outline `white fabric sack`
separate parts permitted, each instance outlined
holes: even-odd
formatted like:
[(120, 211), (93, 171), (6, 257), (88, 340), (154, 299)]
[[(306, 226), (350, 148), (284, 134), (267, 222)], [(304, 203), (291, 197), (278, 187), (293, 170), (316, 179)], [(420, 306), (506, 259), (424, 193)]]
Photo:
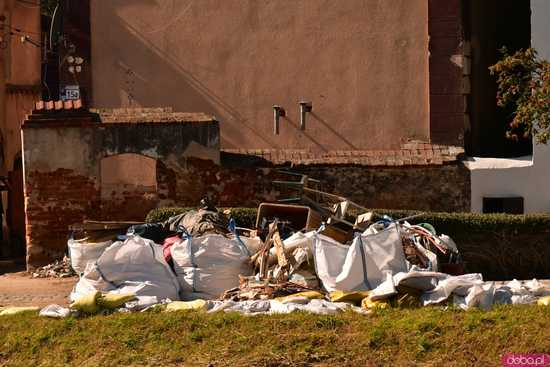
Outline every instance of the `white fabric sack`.
[(96, 243), (90, 242), (85, 239), (77, 240), (70, 239), (67, 244), (69, 251), (69, 255), (71, 262), (71, 267), (79, 274), (83, 273), (88, 263), (93, 263), (98, 259), (106, 248), (112, 244), (112, 241), (100, 242)]
[(357, 238), (362, 242), (365, 254), (365, 264), (367, 275), (368, 286), (372, 289), (377, 287), (387, 279), (387, 272), (394, 274), (401, 272), (406, 272), (408, 269), (403, 248), (402, 241), (398, 226), (395, 222), (386, 229), (375, 234), (368, 235), (363, 234)]
[(203, 236), (184, 239), (174, 244), (170, 249), (172, 256), (175, 271), (183, 292), (192, 294), (184, 294), (184, 299), (192, 299), (194, 296), (207, 299), (216, 299), (226, 290), (239, 286), (239, 275), (247, 276), (252, 274), (252, 269), (247, 249), (238, 239), (230, 239), (218, 234), (208, 234)]
[(423, 292), (428, 291), (434, 289), (440, 280), (446, 279), (450, 277), (450, 275), (444, 273), (429, 271), (418, 270), (417, 266), (413, 266), (413, 267), (409, 272), (405, 273), (400, 272), (400, 273), (394, 275), (393, 279), (396, 286), (403, 286), (409, 288), (415, 289)]
[(386, 271), (386, 280), (378, 285), (378, 286), (369, 293), (369, 298), (374, 301), (388, 298), (398, 293), (394, 282), (394, 278), (392, 275), (391, 271)]
[(115, 285), (112, 284), (105, 280), (100, 273), (97, 268), (97, 264), (95, 263), (88, 263), (83, 273), (78, 281), (73, 288), (70, 294), (69, 298), (72, 303), (77, 299), (92, 292), (96, 291), (104, 292), (108, 292), (116, 289)]
[(136, 235), (131, 235), (123, 242), (118, 241), (109, 246), (95, 263), (89, 265), (71, 294), (71, 300), (75, 299), (80, 295), (85, 294), (90, 290), (98, 290), (104, 292), (119, 290), (124, 291), (130, 290), (138, 296), (155, 296), (160, 300), (166, 299), (179, 300), (180, 287), (176, 277), (164, 259), (162, 247), (149, 240)]
[[(257, 237), (253, 237), (239, 236), (240, 240), (241, 240), (248, 250), (249, 254), (254, 254), (258, 252), (261, 247), (263, 243), (260, 238), (261, 237), (255, 236)], [(235, 238), (237, 237), (233, 236), (231, 237), (237, 239)]]
[(325, 289), (330, 292), (335, 290), (348, 291), (358, 291), (374, 289), (388, 280), (388, 274), (392, 275), (401, 272), (407, 272), (408, 269), (403, 250), (401, 237), (397, 226), (394, 224), (384, 230), (373, 234), (363, 234), (355, 238), (351, 246), (345, 246), (328, 237), (319, 235), (314, 238), (314, 255), (317, 274), (321, 280)]
[(338, 290), (345, 291), (366, 290), (370, 289), (366, 285), (360, 246), (360, 242), (354, 241), (351, 246), (345, 246), (331, 238), (323, 235), (316, 235), (314, 238), (314, 256), (316, 272), (324, 287), (329, 292)]

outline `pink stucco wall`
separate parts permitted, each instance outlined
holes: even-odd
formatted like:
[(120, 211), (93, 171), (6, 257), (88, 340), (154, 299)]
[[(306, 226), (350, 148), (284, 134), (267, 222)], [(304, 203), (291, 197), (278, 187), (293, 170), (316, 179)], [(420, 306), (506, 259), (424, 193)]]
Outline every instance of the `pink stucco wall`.
[[(424, 0), (267, 0), (161, 0), (153, 1), (91, 0), (91, 14), (93, 101), (96, 107), (155, 106), (170, 106), (179, 111), (200, 111), (214, 114), (220, 122), (222, 148), (239, 148), (306, 149), (318, 151), (371, 149), (375, 150), (396, 149), (407, 138), (429, 141), (428, 40), (428, 2)], [(313, 102), (313, 113), (307, 116), (306, 131), (299, 131), (299, 100), (307, 100)], [(284, 106), (288, 117), (281, 120), (280, 135), (273, 135), (273, 104)]]
[[(16, 28), (25, 31), (12, 36), (6, 35), (7, 39), (6, 48), (0, 50), (0, 146), (3, 150), (4, 162), (0, 162), (0, 174), (5, 173), (13, 168), (13, 162), (16, 155), (21, 151), (20, 126), (26, 114), (32, 110), (33, 103), (37, 97), (36, 92), (29, 92), (30, 87), (40, 87), (41, 69), (40, 59), (41, 53), (39, 48), (27, 43), (22, 43), (20, 38), (24, 33), (36, 41), (40, 41), (40, 8), (13, 0), (5, 0), (0, 2), (0, 14), (5, 15), (5, 31)], [(6, 91), (6, 85), (12, 86)]]

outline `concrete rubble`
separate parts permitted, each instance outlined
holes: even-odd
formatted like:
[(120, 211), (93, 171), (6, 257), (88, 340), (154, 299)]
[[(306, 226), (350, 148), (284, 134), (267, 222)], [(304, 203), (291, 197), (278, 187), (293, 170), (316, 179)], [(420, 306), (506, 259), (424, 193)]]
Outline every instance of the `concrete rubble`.
[(78, 275), (71, 266), (71, 262), (69, 258), (65, 256), (63, 259), (59, 260), (45, 266), (38, 268), (32, 272), (32, 278), (65, 278), (70, 277)]

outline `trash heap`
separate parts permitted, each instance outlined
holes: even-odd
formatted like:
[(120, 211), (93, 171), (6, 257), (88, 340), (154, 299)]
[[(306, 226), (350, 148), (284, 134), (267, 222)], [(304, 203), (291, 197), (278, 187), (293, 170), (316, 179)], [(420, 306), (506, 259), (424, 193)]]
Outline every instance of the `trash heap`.
[(78, 274), (72, 268), (70, 259), (68, 257), (64, 256), (62, 260), (57, 260), (50, 264), (38, 268), (32, 272), (32, 278), (63, 278), (75, 276)]
[(501, 285), (483, 281), (482, 274), (464, 274), (464, 268), (457, 244), (447, 235), (437, 233), (436, 228), (427, 223), (412, 224), (416, 216), (396, 219), (370, 211), (344, 198), (313, 187), (317, 181), (302, 176), (300, 181), (275, 183), (289, 186), (299, 191), (297, 196), (282, 203), (264, 203), (259, 206), (255, 228), (239, 228), (230, 214), (220, 212), (205, 199), (198, 209), (172, 217), (161, 223), (137, 224), (106, 222), (88, 222), (79, 227), (80, 234), (68, 242), (72, 266), (80, 277), (70, 296), (73, 305), (68, 309), (53, 304), (42, 310), (45, 316), (64, 317), (74, 312), (89, 313), (120, 311), (125, 312), (141, 311), (160, 306), (169, 310), (235, 311), (249, 314), (303, 311), (326, 314), (350, 310), (360, 313), (370, 313), (374, 309), (390, 307), (418, 307), (432, 305), (452, 305), (465, 309), (473, 307), (488, 309), (494, 304), (540, 303), (548, 304), (550, 291), (535, 280), (523, 283), (516, 281)]

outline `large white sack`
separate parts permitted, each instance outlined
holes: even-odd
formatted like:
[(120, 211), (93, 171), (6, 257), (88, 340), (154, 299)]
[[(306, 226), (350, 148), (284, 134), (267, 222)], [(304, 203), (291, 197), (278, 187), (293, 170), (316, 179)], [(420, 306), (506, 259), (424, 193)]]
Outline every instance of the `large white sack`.
[(187, 238), (175, 243), (170, 249), (174, 265), (174, 269), (183, 292), (189, 293), (183, 296), (187, 299), (195, 297), (210, 299), (218, 298), (226, 290), (239, 286), (239, 275), (250, 276), (252, 272), (248, 250), (237, 238), (230, 238), (217, 234), (208, 234), (203, 236)]
[(106, 248), (112, 244), (112, 241), (98, 242), (96, 243), (87, 241), (87, 239), (77, 240), (70, 239), (67, 244), (69, 251), (69, 255), (71, 262), (71, 266), (75, 271), (76, 273), (80, 274), (84, 272), (88, 263), (93, 263), (98, 259)]
[(398, 228), (395, 224), (375, 234), (363, 234), (355, 238), (350, 246), (345, 246), (330, 238), (319, 235), (314, 238), (314, 256), (317, 275), (322, 282), (324, 287), (328, 291), (340, 290), (345, 291), (357, 291), (374, 289), (386, 281), (389, 275), (408, 271), (403, 251), (401, 238)]
[(398, 225), (394, 223), (386, 229), (375, 234), (362, 234), (354, 240), (360, 240), (364, 251), (364, 255), (367, 280), (368, 286), (372, 289), (376, 288), (387, 279), (387, 273), (395, 274), (408, 271), (408, 268), (403, 249), (402, 240)]
[(165, 260), (163, 255), (162, 246), (156, 244), (152, 241), (133, 234), (123, 242), (117, 241), (107, 248), (95, 263), (89, 266), (71, 294), (71, 298), (91, 289), (102, 291), (113, 291), (117, 289), (132, 290), (138, 296), (156, 296), (160, 301), (167, 298), (178, 301), (180, 288), (176, 277)]
[(314, 239), (314, 256), (316, 272), (325, 289), (330, 292), (337, 290), (347, 291), (368, 290), (362, 259), (360, 245), (359, 241), (354, 241), (351, 246), (345, 246), (331, 238), (323, 235), (317, 235)]

